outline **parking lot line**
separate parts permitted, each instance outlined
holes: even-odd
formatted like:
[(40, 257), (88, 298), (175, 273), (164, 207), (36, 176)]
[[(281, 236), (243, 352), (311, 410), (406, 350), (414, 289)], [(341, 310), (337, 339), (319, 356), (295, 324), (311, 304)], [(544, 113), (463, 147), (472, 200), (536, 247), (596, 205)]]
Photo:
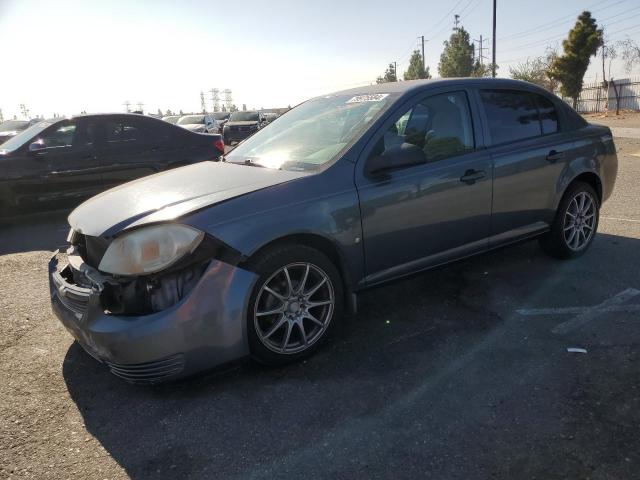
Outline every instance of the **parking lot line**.
[(640, 305), (622, 305), (627, 301), (635, 297), (640, 294), (640, 290), (633, 288), (628, 288), (598, 305), (587, 307), (573, 307), (520, 309), (515, 312), (525, 316), (544, 315), (574, 314), (576, 316), (570, 320), (561, 323), (552, 329), (552, 332), (558, 334), (564, 334), (583, 326), (596, 318), (599, 314), (615, 312), (636, 312), (640, 311)]

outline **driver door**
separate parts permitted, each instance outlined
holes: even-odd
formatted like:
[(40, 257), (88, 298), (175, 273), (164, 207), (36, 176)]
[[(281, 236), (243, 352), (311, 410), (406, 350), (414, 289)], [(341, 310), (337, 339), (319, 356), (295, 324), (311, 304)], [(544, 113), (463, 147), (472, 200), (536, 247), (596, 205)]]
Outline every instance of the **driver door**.
[[(489, 155), (475, 147), (479, 140), (474, 132), (474, 125), (478, 125), (476, 114), (470, 107), (468, 91), (459, 90), (440, 93), (406, 105), (389, 120), (369, 143), (359, 161), (359, 171), (356, 180), (360, 200), (367, 283), (373, 284), (484, 250), (488, 247), (492, 197), (492, 164)], [(367, 163), (393, 149), (413, 151), (411, 163), (398, 160), (398, 167), (392, 166), (382, 171), (367, 174)], [(416, 161), (416, 153), (422, 156)]]

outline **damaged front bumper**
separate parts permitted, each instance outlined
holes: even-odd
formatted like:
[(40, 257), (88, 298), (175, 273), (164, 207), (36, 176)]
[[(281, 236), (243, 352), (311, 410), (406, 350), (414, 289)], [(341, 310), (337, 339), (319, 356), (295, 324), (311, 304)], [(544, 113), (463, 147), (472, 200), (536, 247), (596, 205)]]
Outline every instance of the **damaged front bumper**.
[(91, 356), (108, 365), (113, 373), (129, 381), (143, 383), (154, 383), (177, 378), (241, 358), (249, 354), (246, 326), (248, 300), (257, 277), (254, 273), (215, 259), (209, 262), (198, 281), (184, 297), (164, 310), (142, 315), (129, 315), (113, 314), (105, 306), (112, 280), (85, 263), (77, 256), (69, 256), (65, 262), (57, 251), (49, 261), (49, 279), (52, 309), (61, 322), (79, 343)]

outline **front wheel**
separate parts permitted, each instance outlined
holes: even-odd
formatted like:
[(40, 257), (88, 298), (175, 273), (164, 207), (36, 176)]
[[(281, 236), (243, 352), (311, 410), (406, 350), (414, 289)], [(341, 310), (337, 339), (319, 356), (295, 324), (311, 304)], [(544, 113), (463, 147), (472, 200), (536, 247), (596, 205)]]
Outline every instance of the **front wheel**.
[(598, 225), (600, 207), (597, 194), (591, 186), (582, 182), (578, 182), (568, 188), (560, 203), (550, 231), (541, 238), (541, 245), (544, 251), (554, 257), (564, 259), (575, 258), (583, 254), (588, 248), (594, 239)]
[(247, 322), (249, 340), (252, 356), (261, 362), (270, 365), (280, 365), (292, 362), (308, 356), (318, 347), (327, 336), (335, 322), (341, 315), (343, 302), (343, 289), (340, 274), (331, 261), (322, 253), (309, 247), (297, 245), (288, 245), (275, 248), (260, 256), (253, 264), (260, 276), (252, 293)]

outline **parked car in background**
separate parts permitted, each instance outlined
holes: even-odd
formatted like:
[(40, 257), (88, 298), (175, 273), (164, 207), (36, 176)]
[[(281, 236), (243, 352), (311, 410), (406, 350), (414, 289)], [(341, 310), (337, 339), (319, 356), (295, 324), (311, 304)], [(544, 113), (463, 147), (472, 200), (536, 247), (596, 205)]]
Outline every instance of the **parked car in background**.
[(7, 120), (0, 124), (0, 145), (11, 138), (35, 124), (43, 120), (41, 119), (34, 119), (30, 120)]
[(176, 124), (177, 122), (181, 117), (180, 115), (168, 115), (170, 116), (166, 116), (162, 117), (162, 120), (172, 124)]
[(218, 133), (222, 133), (224, 125), (227, 123), (231, 114), (230, 112), (214, 112), (212, 115), (214, 118), (218, 123), (220, 128), (220, 132)]
[(219, 124), (212, 115), (203, 114), (201, 115), (186, 115), (181, 117), (175, 124), (190, 131), (200, 133), (220, 133), (221, 131)]
[(275, 113), (268, 112), (263, 114), (266, 122), (269, 123), (270, 123), (277, 118), (278, 118), (279, 114)]
[(207, 160), (218, 160), (224, 149), (220, 136), (197, 134), (154, 118), (132, 114), (97, 114), (40, 122), (15, 136), (0, 146), (0, 216), (10, 216), (28, 212), (75, 206), (84, 199), (116, 185), (167, 169)]
[(50, 263), (51, 301), (55, 314), (83, 347), (121, 377), (131, 381), (154, 382), (175, 378), (249, 355), (275, 366), (311, 355), (346, 311), (355, 311), (355, 294), (365, 288), (525, 239), (539, 237), (545, 251), (558, 258), (575, 258), (586, 252), (596, 235), (600, 205), (612, 194), (617, 174), (617, 159), (611, 131), (607, 127), (588, 124), (562, 100), (533, 84), (505, 79), (448, 79), (384, 83), (321, 96), (299, 105), (240, 144), (219, 163), (207, 162), (154, 176), (113, 189), (82, 204), (69, 216), (71, 249), (68, 264), (55, 256)]
[(261, 128), (266, 125), (266, 120), (262, 113), (255, 111), (240, 111), (231, 113), (228, 121), (223, 128), (223, 137), (225, 145), (230, 145), (235, 142), (239, 142), (250, 136)]

